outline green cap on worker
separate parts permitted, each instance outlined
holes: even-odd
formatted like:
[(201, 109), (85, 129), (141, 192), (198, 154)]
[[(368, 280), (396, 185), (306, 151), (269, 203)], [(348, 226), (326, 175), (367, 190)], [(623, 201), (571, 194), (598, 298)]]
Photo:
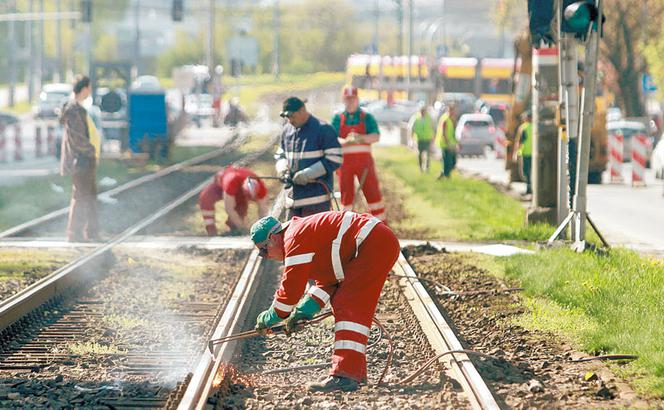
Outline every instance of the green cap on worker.
[(250, 237), (255, 245), (261, 245), (265, 243), (268, 239), (271, 234), (280, 232), (282, 230), (282, 226), (280, 222), (275, 218), (271, 216), (267, 216), (260, 219), (252, 225), (250, 232)]
[(306, 100), (302, 100), (297, 97), (288, 97), (283, 103), (283, 108), (280, 114), (281, 117), (288, 117), (301, 108), (305, 105)]

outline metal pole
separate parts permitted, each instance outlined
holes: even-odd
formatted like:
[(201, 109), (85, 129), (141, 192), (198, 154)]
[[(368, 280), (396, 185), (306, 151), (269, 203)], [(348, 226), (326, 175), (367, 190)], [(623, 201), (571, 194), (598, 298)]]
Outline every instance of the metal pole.
[(378, 45), (379, 43), (379, 23), (380, 13), (379, 4), (380, 0), (376, 0), (375, 3), (374, 29), (372, 44), (372, 48), (373, 48), (372, 52), (376, 54), (380, 54)]
[(140, 70), (141, 53), (140, 42), (140, 0), (135, 0), (134, 7), (134, 55), (133, 76), (134, 78), (138, 77)]
[(578, 252), (582, 252), (586, 246), (586, 231), (587, 197), (586, 192), (587, 184), (591, 136), (590, 134), (593, 120), (596, 85), (600, 35), (602, 23), (602, 0), (597, 0), (598, 13), (597, 30), (591, 29), (586, 54), (586, 72), (582, 97), (579, 139), (579, 147), (577, 167), (576, 194), (574, 200), (575, 225), (573, 233), (574, 249)]
[[(567, 193), (568, 188), (567, 179), (567, 164), (566, 160), (568, 155), (567, 145), (566, 118), (568, 114), (567, 106), (565, 105), (566, 95), (566, 83), (568, 80), (566, 69), (566, 62), (568, 58), (568, 50), (571, 45), (561, 29), (561, 21), (563, 5), (562, 0), (556, 0), (557, 31), (559, 35), (558, 79), (559, 89), (558, 95), (559, 99), (559, 117), (557, 147), (557, 219), (556, 221), (559, 226), (565, 219), (569, 212), (568, 208)], [(565, 123), (559, 120), (565, 117)]]
[(210, 75), (213, 75), (215, 66), (214, 65), (214, 59), (215, 37), (215, 0), (209, 0), (209, 18), (208, 33), (207, 56), (207, 64)]
[[(15, 103), (15, 93), (16, 73), (16, 69), (15, 58), (16, 52), (15, 25), (14, 21), (9, 21), (8, 30), (8, 35), (7, 37), (9, 53), (8, 59), (9, 69), (9, 85), (8, 106), (13, 107)], [(10, 7), (16, 7), (16, 3), (12, 3)]]
[[(65, 77), (64, 72), (64, 67), (62, 59), (62, 23), (61, 19), (56, 19), (56, 52), (57, 68), (58, 82), (63, 82)], [(56, 12), (59, 13), (61, 12), (61, 0), (56, 0)]]
[(275, 0), (273, 15), (274, 33), (274, 37), (273, 72), (275, 79), (279, 80), (280, 70), (280, 7), (279, 0)]
[(407, 99), (410, 100), (412, 96), (411, 83), (412, 60), (413, 50), (413, 43), (414, 37), (413, 33), (414, 27), (414, 20), (413, 16), (414, 10), (414, 0), (409, 0), (409, 30), (408, 59), (407, 68), (408, 70), (406, 86), (407, 84)]
[[(41, 91), (44, 72), (44, 52), (45, 48), (44, 43), (44, 19), (41, 19), (38, 24), (39, 34), (39, 62), (37, 67), (38, 77), (38, 87)], [(44, 14), (44, 0), (40, 0), (39, 7), (39, 12)]]
[(403, 0), (397, 0), (397, 22), (399, 29), (398, 35), (397, 50), (397, 55), (402, 57), (404, 53), (403, 49), (404, 27), (403, 4)]
[[(32, 58), (33, 52), (34, 33), (33, 32), (33, 23), (31, 19), (26, 22), (26, 35), (28, 58), (27, 70), (26, 77), (26, 81), (28, 89), (28, 101), (31, 102), (34, 96), (34, 59)], [(29, 0), (29, 11), (31, 14), (34, 10), (33, 0)]]

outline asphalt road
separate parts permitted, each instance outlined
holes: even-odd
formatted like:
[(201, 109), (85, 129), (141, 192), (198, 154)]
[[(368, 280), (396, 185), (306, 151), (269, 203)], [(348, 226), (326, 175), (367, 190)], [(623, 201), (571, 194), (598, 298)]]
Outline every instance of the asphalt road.
[[(625, 164), (623, 171), (623, 178), (626, 182), (622, 184), (614, 184), (608, 183), (608, 175), (604, 173), (604, 185), (588, 185), (588, 210), (593, 220), (610, 244), (623, 246), (640, 251), (664, 256), (664, 187), (664, 182), (654, 178), (654, 173), (650, 170), (646, 170), (646, 187), (634, 187), (630, 186), (631, 176), (631, 168), (630, 164)], [(460, 158), (458, 165), (460, 169), (476, 173), (487, 179), (506, 184), (510, 183), (508, 173), (504, 169), (503, 161), (493, 158)], [(512, 188), (519, 192), (524, 192), (524, 183), (514, 183)]]

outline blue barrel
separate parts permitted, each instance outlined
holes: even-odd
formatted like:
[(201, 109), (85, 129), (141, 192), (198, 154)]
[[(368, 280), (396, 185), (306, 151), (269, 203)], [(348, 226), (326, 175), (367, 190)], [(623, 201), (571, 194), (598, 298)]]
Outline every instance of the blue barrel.
[(167, 117), (165, 93), (163, 91), (147, 92), (134, 91), (129, 94), (129, 146), (132, 152), (138, 153), (145, 152), (148, 148), (156, 143), (167, 144)]

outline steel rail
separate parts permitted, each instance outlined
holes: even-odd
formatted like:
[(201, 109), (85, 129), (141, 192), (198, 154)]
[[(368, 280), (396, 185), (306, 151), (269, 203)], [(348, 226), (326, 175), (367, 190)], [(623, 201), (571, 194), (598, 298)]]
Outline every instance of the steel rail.
[[(418, 279), (414, 271), (401, 252), (394, 269), (398, 275), (406, 276), (399, 281), (407, 300), (418, 319), (423, 330), (436, 353), (440, 354), (451, 350), (455, 351), (464, 349), (451, 327), (437, 307), (431, 297)], [(449, 356), (448, 364), (454, 377), (461, 385), (473, 409), (488, 410), (496, 410), (500, 408), (488, 387), (467, 355), (463, 353), (454, 353)]]
[(205, 181), (123, 232), (91, 252), (73, 261), (0, 303), (0, 333), (37, 308), (68, 290), (100, 275), (98, 267), (103, 263), (105, 259), (111, 256), (109, 251), (116, 246), (147, 227), (196, 195), (210, 183)]
[[(240, 328), (244, 323), (252, 299), (260, 282), (258, 278), (261, 271), (262, 258), (258, 254), (258, 250), (254, 249), (250, 255), (238, 282), (212, 335), (212, 339), (217, 339), (228, 336), (241, 330)], [(237, 346), (238, 340), (212, 347), (212, 354), (204, 352), (196, 367), (185, 392), (178, 406), (178, 410), (196, 410), (205, 408), (209, 397), (213, 392), (215, 378), (222, 364), (230, 362)]]
[[(224, 145), (224, 147), (218, 149), (178, 163), (163, 169), (155, 173), (148, 174), (128, 182), (122, 185), (100, 193), (99, 196), (110, 197), (165, 176), (189, 166), (195, 165), (221, 155), (227, 151), (226, 145), (230, 143), (233, 139), (229, 139)], [(0, 238), (4, 238), (14, 236), (41, 224), (66, 215), (69, 211), (69, 206), (67, 206), (8, 229), (0, 233)]]

